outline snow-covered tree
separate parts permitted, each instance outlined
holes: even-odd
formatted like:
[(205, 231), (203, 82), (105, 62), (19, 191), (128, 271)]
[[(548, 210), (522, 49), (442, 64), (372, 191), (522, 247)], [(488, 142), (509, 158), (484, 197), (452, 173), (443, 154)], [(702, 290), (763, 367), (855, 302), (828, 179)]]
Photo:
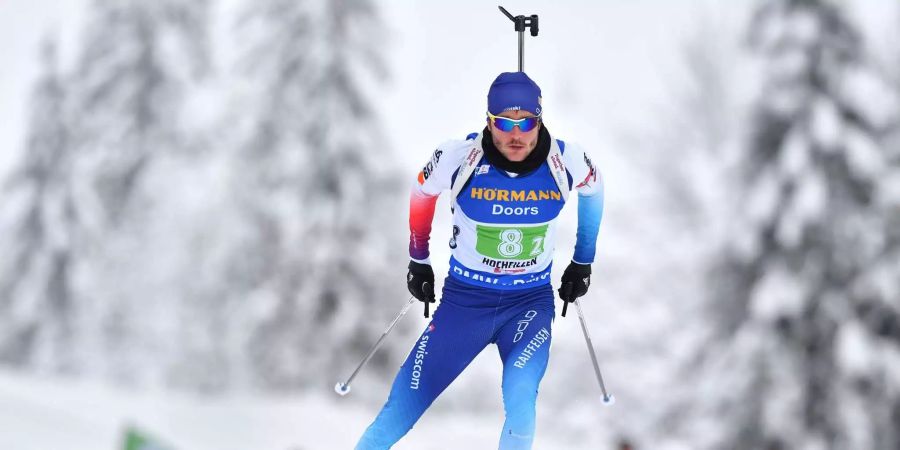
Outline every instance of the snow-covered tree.
[(72, 319), (73, 302), (72, 267), (77, 255), (73, 254), (73, 244), (78, 220), (70, 189), (72, 178), (70, 167), (74, 156), (67, 107), (68, 96), (63, 78), (59, 70), (56, 43), (46, 39), (42, 51), (43, 72), (32, 95), (30, 128), (27, 143), (21, 163), (3, 187), (3, 214), (0, 220), (0, 248), (4, 249), (0, 257), (0, 362), (42, 371), (76, 371), (71, 355), (74, 335)]
[(91, 187), (97, 198), (98, 222), (117, 227), (129, 210), (143, 205), (136, 204), (141, 180), (155, 158), (182, 150), (179, 122), (179, 114), (190, 79), (205, 69), (207, 1), (184, 2), (169, 0), (150, 3), (132, 0), (98, 1), (93, 4), (77, 72), (79, 144), (90, 150), (95, 178)]
[(208, 2), (167, 0), (150, 2), (133, 0), (93, 1), (72, 84), (78, 158), (72, 165), (79, 182), (73, 187), (86, 229), (81, 244), (87, 262), (80, 276), (82, 327), (90, 334), (83, 352), (102, 355), (106, 372), (125, 381), (143, 377), (161, 369), (173, 334), (168, 327), (175, 294), (167, 290), (164, 272), (173, 266), (160, 263), (162, 243), (172, 236), (159, 236), (160, 224), (168, 219), (159, 215), (162, 202), (177, 200), (177, 193), (160, 192), (161, 187), (169, 187), (167, 160), (189, 148), (183, 113), (193, 79), (204, 73), (207, 63), (206, 37)]
[(706, 350), (704, 370), (692, 379), (709, 381), (701, 385), (697, 398), (711, 401), (705, 408), (708, 427), (697, 425), (695, 429), (705, 448), (892, 449), (900, 447), (900, 262), (898, 251), (897, 190), (890, 187), (897, 172), (896, 128), (897, 96), (867, 65), (861, 33), (849, 22), (839, 3), (825, 0), (763, 0), (751, 24), (749, 43), (764, 71), (743, 155), (742, 196), (735, 199), (736, 218), (730, 244), (723, 252), (711, 279), (714, 295), (710, 316), (719, 329)]
[[(698, 20), (694, 33), (681, 41), (674, 62), (660, 57), (667, 90), (648, 115), (653, 121), (643, 120), (631, 128), (622, 141), (622, 148), (634, 149), (628, 153), (634, 167), (642, 171), (641, 178), (656, 181), (648, 184), (642, 198), (627, 203), (634, 205), (632, 210), (617, 210), (617, 217), (610, 220), (606, 233), (631, 242), (628, 248), (634, 254), (654, 257), (633, 259), (634, 267), (620, 267), (621, 274), (603, 284), (622, 283), (629, 278), (640, 280), (652, 279), (654, 283), (631, 281), (627, 296), (634, 305), (621, 314), (635, 324), (617, 335), (613, 348), (621, 348), (621, 363), (618, 367), (610, 365), (610, 372), (633, 382), (621, 383), (616, 394), (620, 400), (635, 405), (611, 420), (617, 435), (631, 437), (641, 444), (656, 446), (681, 440), (680, 430), (693, 418), (684, 412), (693, 405), (696, 385), (678, 381), (693, 379), (698, 345), (702, 347), (710, 331), (709, 321), (700, 313), (708, 302), (706, 273), (724, 238), (728, 215), (723, 205), (736, 190), (729, 183), (734, 171), (734, 160), (741, 129), (740, 115), (746, 99), (742, 92), (746, 62), (739, 53), (740, 33), (706, 16)], [(613, 229), (618, 224), (624, 224), (621, 230)]]
[(244, 240), (236, 249), (238, 268), (232, 269), (251, 320), (247, 336), (250, 366), (258, 383), (273, 388), (293, 388), (315, 381), (331, 380), (365, 349), (388, 314), (383, 308), (402, 288), (402, 259), (400, 250), (405, 222), (400, 219), (405, 199), (394, 168), (396, 155), (380, 130), (368, 89), (379, 86), (385, 77), (380, 44), (383, 39), (382, 25), (374, 3), (367, 0), (305, 2), (269, 0), (250, 2), (238, 27), (247, 46), (241, 60), (247, 78), (259, 86), (248, 94), (251, 106), (245, 112), (249, 119), (239, 151), (235, 198), (243, 218)]

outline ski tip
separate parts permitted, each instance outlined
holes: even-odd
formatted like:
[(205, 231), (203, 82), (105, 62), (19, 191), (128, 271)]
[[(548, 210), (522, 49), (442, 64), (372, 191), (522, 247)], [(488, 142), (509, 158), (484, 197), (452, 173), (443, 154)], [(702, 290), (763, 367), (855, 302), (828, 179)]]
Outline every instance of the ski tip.
[(335, 392), (339, 395), (343, 396), (347, 395), (350, 391), (350, 386), (343, 384), (345, 383), (338, 382), (334, 387)]
[(603, 402), (605, 406), (611, 406), (615, 404), (615, 398), (614, 396), (610, 394), (611, 395), (606, 396), (603, 398)]

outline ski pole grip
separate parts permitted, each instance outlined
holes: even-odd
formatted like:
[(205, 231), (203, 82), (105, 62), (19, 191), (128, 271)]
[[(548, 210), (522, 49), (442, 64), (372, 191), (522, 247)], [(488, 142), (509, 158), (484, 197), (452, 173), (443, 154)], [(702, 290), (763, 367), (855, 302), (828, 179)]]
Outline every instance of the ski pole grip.
[(564, 302), (562, 313), (562, 317), (566, 317), (567, 307), (571, 300), (570, 299), (572, 295), (573, 286), (574, 286), (572, 282), (567, 282), (562, 285), (561, 292), (561, 297)]
[(435, 301), (434, 298), (434, 292), (432, 284), (428, 282), (424, 282), (422, 288), (425, 295), (424, 308), (424, 318), (430, 318), (429, 307), (430, 303)]

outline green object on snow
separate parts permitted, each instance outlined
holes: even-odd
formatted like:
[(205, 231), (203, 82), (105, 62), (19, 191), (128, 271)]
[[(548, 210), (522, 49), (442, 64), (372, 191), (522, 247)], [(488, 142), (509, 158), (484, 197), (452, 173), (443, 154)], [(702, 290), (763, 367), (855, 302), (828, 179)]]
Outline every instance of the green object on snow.
[(172, 449), (157, 442), (145, 433), (130, 426), (126, 431), (124, 442), (123, 450), (172, 450)]

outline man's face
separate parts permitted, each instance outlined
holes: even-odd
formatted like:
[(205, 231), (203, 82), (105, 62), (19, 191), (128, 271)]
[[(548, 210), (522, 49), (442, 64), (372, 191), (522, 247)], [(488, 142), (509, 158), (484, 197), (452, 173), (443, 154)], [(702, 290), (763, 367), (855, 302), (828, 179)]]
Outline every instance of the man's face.
[[(523, 161), (535, 148), (538, 140), (538, 136), (541, 124), (527, 132), (522, 132), (517, 125), (510, 132), (505, 132), (495, 127), (489, 118), (489, 128), (491, 132), (494, 145), (507, 160), (515, 162)], [(535, 116), (531, 112), (520, 110), (502, 112), (498, 117), (505, 117), (513, 119), (519, 119)]]

